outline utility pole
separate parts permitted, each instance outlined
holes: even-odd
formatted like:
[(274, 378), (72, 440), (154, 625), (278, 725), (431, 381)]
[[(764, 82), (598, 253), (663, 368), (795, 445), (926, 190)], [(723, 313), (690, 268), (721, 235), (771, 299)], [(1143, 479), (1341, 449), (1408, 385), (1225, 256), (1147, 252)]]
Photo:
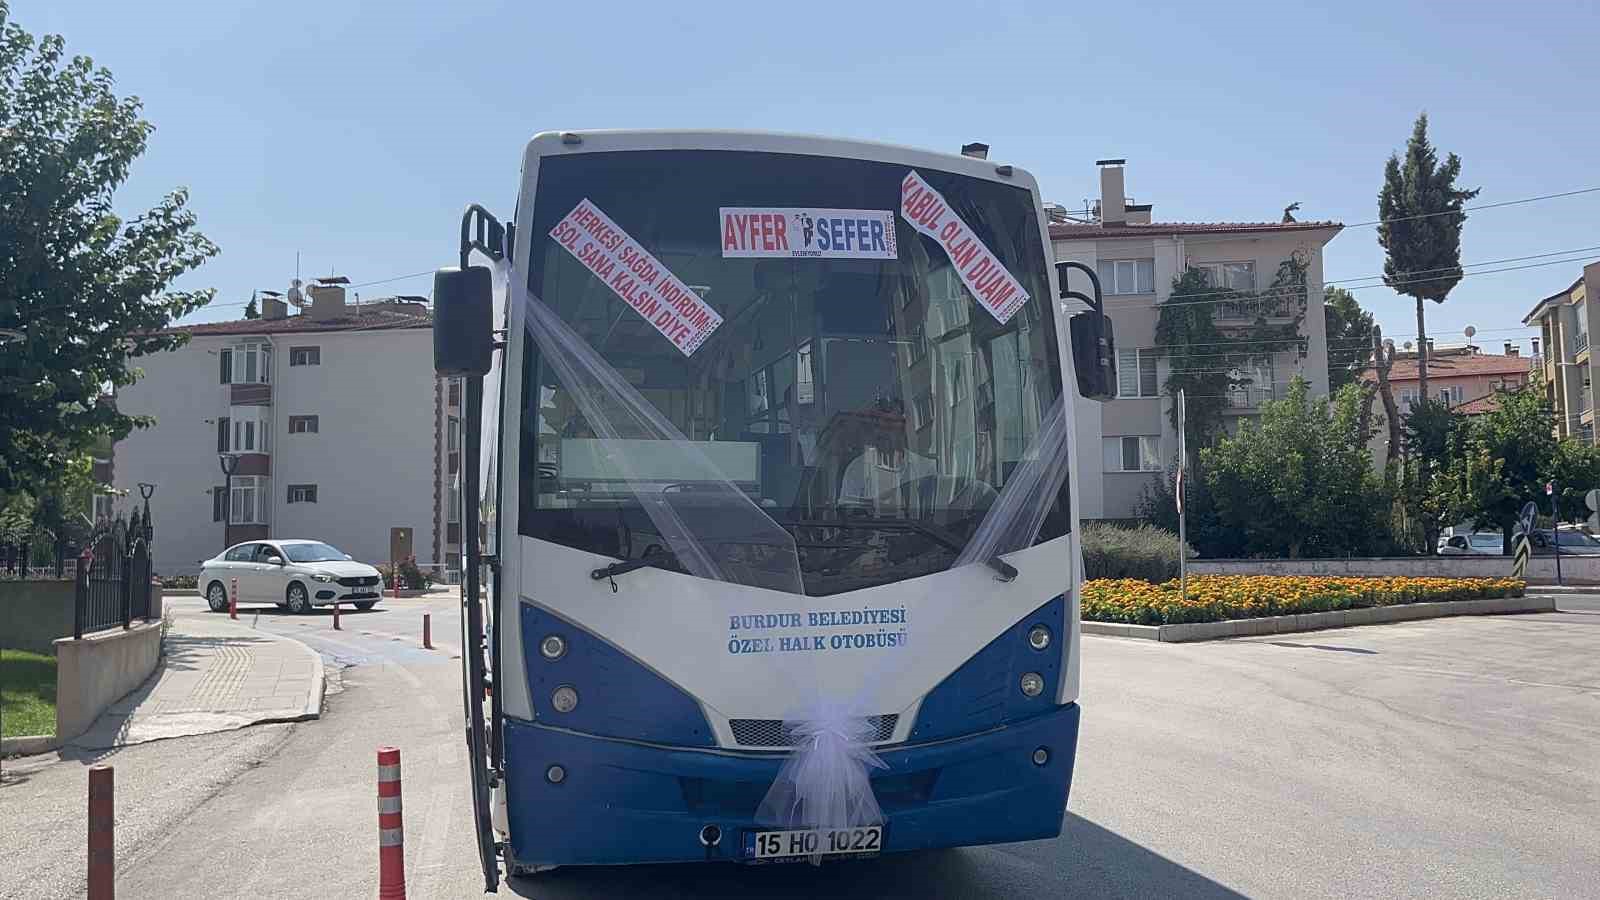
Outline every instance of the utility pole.
[(1178, 412), (1178, 463), (1176, 479), (1175, 492), (1179, 523), (1179, 537), (1180, 599), (1186, 599), (1186, 559), (1187, 555), (1186, 534), (1186, 519), (1184, 499), (1185, 489), (1185, 471), (1187, 463), (1186, 446), (1186, 399), (1184, 390), (1180, 389), (1177, 396)]

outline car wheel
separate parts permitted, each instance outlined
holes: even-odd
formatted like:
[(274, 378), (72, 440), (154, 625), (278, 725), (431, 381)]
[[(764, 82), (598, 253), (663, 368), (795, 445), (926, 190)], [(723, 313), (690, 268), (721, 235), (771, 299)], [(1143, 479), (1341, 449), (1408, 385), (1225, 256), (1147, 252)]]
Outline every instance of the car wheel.
[(206, 598), (209, 609), (213, 612), (225, 612), (228, 608), (227, 590), (221, 582), (214, 581), (207, 587)]
[(360, 601), (354, 603), (355, 608), (361, 611), (367, 611), (373, 609), (378, 601)]
[(287, 591), (287, 608), (291, 613), (300, 614), (307, 613), (312, 609), (306, 589), (301, 583), (295, 582), (290, 585)]

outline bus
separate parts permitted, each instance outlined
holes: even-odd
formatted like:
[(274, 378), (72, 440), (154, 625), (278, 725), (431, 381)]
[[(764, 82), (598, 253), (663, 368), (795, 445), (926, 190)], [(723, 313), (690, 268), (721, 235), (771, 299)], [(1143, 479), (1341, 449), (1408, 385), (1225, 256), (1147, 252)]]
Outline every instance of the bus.
[(435, 369), (462, 384), (463, 697), (475, 823), (487, 890), (503, 877), (560, 866), (679, 862), (810, 862), (1054, 837), (1061, 831), (1078, 738), (1080, 553), (1073, 502), (1073, 395), (1104, 401), (1114, 393), (1113, 341), (1094, 271), (1078, 262), (1054, 264), (1037, 183), (1027, 171), (980, 157), (797, 135), (731, 132), (588, 131), (539, 133), (526, 146), (514, 215), (503, 221), (475, 204), (461, 218), (460, 264), (435, 273)]

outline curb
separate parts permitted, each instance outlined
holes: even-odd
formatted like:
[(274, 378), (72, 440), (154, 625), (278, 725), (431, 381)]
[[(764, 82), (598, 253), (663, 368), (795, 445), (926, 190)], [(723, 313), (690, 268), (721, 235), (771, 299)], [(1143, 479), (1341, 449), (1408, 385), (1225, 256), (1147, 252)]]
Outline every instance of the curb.
[(1165, 642), (1192, 642), (1226, 638), (1271, 635), (1334, 628), (1466, 615), (1492, 615), (1556, 611), (1556, 598), (1547, 596), (1516, 597), (1408, 604), (1215, 622), (1152, 626), (1085, 621), (1081, 622), (1082, 634), (1133, 638)]
[(46, 753), (54, 750), (61, 746), (62, 742), (58, 740), (54, 734), (47, 735), (18, 736), (0, 739), (0, 756), (28, 756)]

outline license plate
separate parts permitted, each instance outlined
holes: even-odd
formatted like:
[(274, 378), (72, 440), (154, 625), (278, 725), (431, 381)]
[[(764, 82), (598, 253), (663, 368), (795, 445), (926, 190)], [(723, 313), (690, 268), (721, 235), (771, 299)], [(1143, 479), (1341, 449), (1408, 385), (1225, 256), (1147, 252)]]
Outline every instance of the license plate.
[(759, 832), (749, 831), (744, 834), (744, 857), (756, 861), (774, 861), (803, 859), (813, 856), (875, 855), (882, 851), (882, 825), (844, 829), (791, 830)]

